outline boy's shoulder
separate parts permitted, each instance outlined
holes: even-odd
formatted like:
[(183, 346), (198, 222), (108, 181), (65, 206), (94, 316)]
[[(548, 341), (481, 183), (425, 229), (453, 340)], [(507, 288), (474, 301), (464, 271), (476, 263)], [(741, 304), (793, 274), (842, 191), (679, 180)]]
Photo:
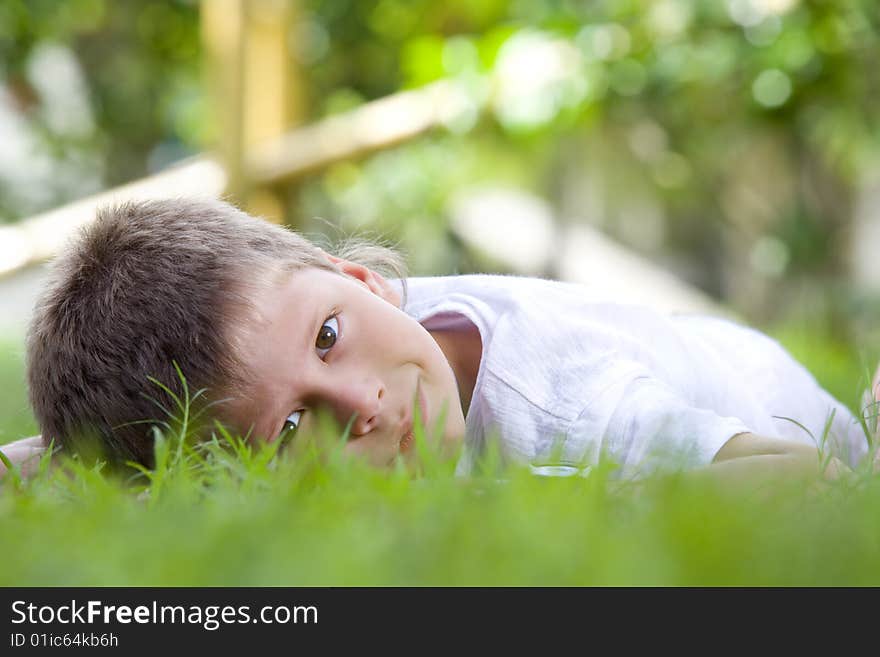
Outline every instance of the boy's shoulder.
[(561, 321), (555, 313), (566, 311), (565, 322), (582, 320), (626, 326), (634, 323), (652, 325), (659, 324), (669, 328), (675, 325), (691, 325), (707, 331), (736, 331), (767, 339), (763, 334), (749, 328), (737, 317), (729, 313), (690, 309), (672, 310), (661, 303), (651, 304), (634, 297), (624, 297), (602, 285), (579, 282), (569, 282), (507, 274), (465, 274), (408, 278), (406, 311), (420, 319), (461, 303), (489, 307), (495, 317), (515, 315), (528, 317), (533, 321), (543, 315), (551, 321)]
[(520, 371), (526, 362), (536, 363), (562, 359), (572, 365), (578, 354), (585, 355), (584, 347), (589, 344), (591, 355), (621, 350), (621, 345), (633, 345), (653, 341), (680, 342), (675, 326), (667, 314), (658, 312), (642, 305), (626, 303), (585, 285), (535, 278), (505, 275), (463, 275), (431, 278), (411, 279), (405, 311), (428, 328), (452, 327), (458, 321), (455, 316), (464, 316), (477, 326), (489, 353), (515, 353), (519, 356), (498, 370), (513, 368), (527, 378), (528, 372)]
[(415, 277), (407, 279), (407, 309), (434, 303), (439, 304), (453, 296), (466, 297), (503, 304), (512, 310), (519, 306), (550, 303), (560, 304), (607, 303), (615, 301), (598, 288), (587, 285), (539, 278), (505, 274), (467, 274), (435, 277)]
[(469, 274), (449, 276), (409, 278), (405, 311), (420, 321), (433, 316), (448, 313), (462, 313), (482, 327), (493, 327), (501, 321), (519, 323), (535, 327), (547, 324), (577, 326), (579, 331), (602, 328), (603, 332), (619, 327), (625, 331), (657, 325), (665, 326), (668, 331), (676, 313), (671, 313), (610, 294), (600, 286), (513, 275), (493, 274)]

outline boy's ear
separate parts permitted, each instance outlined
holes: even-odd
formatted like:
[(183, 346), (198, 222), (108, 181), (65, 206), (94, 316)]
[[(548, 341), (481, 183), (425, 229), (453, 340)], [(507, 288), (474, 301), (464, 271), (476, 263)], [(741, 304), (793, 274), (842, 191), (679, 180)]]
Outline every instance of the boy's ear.
[(382, 276), (368, 267), (324, 252), (324, 256), (342, 273), (356, 279), (376, 295), (399, 308), (401, 304), (401, 299), (399, 294), (391, 284)]

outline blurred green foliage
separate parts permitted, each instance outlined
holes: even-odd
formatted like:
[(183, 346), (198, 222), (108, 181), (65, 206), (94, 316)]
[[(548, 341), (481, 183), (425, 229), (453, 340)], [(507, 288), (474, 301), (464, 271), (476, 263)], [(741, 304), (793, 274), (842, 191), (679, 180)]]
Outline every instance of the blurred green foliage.
[(173, 2), (85, 0), (4, 0), (0, 5), (0, 80), (2, 84), (0, 115), (17, 130), (16, 139), (7, 145), (5, 175), (0, 174), (0, 220), (12, 220), (62, 203), (98, 189), (122, 184), (201, 148), (205, 113), (198, 31), (198, 2), (182, 0)]
[[(300, 52), (314, 85), (316, 114), (335, 113), (361, 101), (452, 76), (490, 109), (485, 118), (465, 116), (449, 125), (451, 136), (336, 169), (310, 187), (303, 216), (339, 217), (352, 228), (379, 225), (403, 238), (408, 250), (418, 250), (445, 234), (449, 197), (466, 184), (495, 181), (529, 189), (549, 200), (560, 215), (595, 225), (757, 319), (766, 319), (787, 306), (786, 277), (814, 283), (820, 306), (829, 304), (826, 280), (839, 287), (847, 275), (848, 233), (863, 180), (878, 170), (880, 76), (874, 64), (880, 54), (880, 8), (869, 0), (834, 3), (812, 0), (525, 2), (501, 0), (438, 3), (425, 0), (305, 2), (308, 17), (301, 26)], [(461, 268), (448, 240), (416, 258), (416, 270), (435, 273)], [(407, 239), (418, 231), (424, 239)]]
[[(459, 271), (473, 266), (448, 232), (449, 202), (459, 190), (479, 183), (513, 185), (547, 199), (563, 220), (589, 222), (756, 319), (769, 319), (786, 307), (789, 278), (814, 282), (819, 305), (828, 302), (823, 280), (838, 285), (847, 278), (848, 232), (864, 181), (879, 170), (880, 9), (874, 0), (594, 0), (299, 0), (299, 20), (290, 26), (290, 48), (309, 86), (310, 120), (441, 78), (455, 78), (485, 113), (465, 112), (449, 122), (447, 131), (360, 162), (348, 162), (313, 178), (290, 196), (296, 221), (311, 230), (367, 228), (392, 235), (412, 254), (416, 273)], [(202, 79), (197, 0), (108, 2), (104, 0), (37, 1), (8, 0), (0, 6), (0, 62), (6, 105), (15, 107), (32, 140), (13, 152), (17, 162), (0, 167), (0, 217), (12, 220), (103, 186), (113, 186), (212, 145), (213, 122)], [(71, 70), (81, 77), (82, 102), (59, 112), (52, 91)], [(27, 154), (41, 164), (27, 177)]]

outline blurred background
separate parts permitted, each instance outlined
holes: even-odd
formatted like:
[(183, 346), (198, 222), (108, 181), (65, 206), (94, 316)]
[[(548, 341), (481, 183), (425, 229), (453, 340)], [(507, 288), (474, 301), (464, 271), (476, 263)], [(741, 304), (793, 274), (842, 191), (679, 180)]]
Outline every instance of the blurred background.
[(66, 232), (87, 219), (96, 199), (136, 180), (169, 190), (221, 195), (255, 213), (315, 235), (366, 233), (398, 242), (415, 274), (511, 272), (587, 282), (622, 298), (646, 296), (685, 308), (719, 308), (775, 335), (840, 399), (854, 408), (880, 353), (880, 49), (880, 5), (874, 0), (199, 0), (110, 2), (105, 0), (0, 0), (0, 310), (4, 365), (0, 365), (0, 383), (10, 392), (0, 404), (0, 443), (32, 431), (21, 373), (24, 328), (48, 258)]

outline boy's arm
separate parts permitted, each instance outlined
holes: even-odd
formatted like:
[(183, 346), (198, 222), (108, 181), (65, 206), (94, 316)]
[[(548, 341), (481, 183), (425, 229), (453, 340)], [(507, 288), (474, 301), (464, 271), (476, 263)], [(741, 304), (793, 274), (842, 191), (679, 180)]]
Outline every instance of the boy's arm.
[(836, 457), (820, 460), (819, 451), (814, 447), (796, 442), (762, 436), (750, 433), (742, 433), (731, 438), (718, 452), (710, 465), (695, 469), (696, 476), (706, 476), (724, 484), (740, 485), (768, 484), (797, 479), (806, 480), (822, 478), (832, 481), (852, 470)]
[[(41, 436), (37, 435), (32, 437), (22, 439), (8, 444), (0, 445), (0, 449), (9, 461), (18, 467), (23, 476), (28, 476), (33, 474), (37, 471), (41, 457), (45, 450)], [(0, 459), (0, 477), (3, 477), (7, 471), (6, 465)]]

